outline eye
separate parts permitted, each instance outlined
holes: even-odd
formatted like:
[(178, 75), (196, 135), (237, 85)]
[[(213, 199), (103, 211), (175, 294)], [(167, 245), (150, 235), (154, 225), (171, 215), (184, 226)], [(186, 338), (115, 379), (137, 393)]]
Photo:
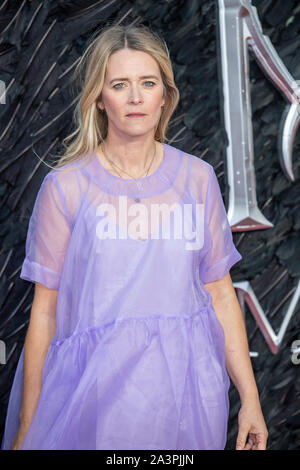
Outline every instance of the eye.
[(121, 89), (119, 88), (115, 88), (119, 85), (122, 85), (124, 83), (117, 83), (117, 84), (113, 86), (113, 88), (117, 89)]
[[(122, 85), (125, 83), (121, 82), (116, 84), (112, 87), (116, 89), (120, 89), (123, 87), (119, 87), (117, 86)], [(144, 84), (147, 83), (153, 84), (151, 86), (147, 86), (147, 87), (151, 87), (150, 88), (156, 85), (156, 83), (152, 81), (145, 81)]]

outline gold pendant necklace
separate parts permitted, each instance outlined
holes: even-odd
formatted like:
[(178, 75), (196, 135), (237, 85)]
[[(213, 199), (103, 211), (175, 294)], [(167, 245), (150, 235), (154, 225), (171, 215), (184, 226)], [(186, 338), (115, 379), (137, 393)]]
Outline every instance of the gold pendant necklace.
[[(104, 145), (103, 141), (100, 145), (100, 146), (102, 149), (103, 154), (110, 164), (112, 170), (113, 170), (112, 165), (113, 165), (117, 168), (121, 169), (121, 170), (133, 179), (134, 179), (137, 186), (140, 191), (143, 187), (143, 185), (141, 181), (131, 175), (121, 168), (116, 165), (106, 154), (105, 150), (104, 149)], [(154, 153), (152, 159), (145, 176), (147, 176), (156, 154), (156, 145), (154, 142)], [(135, 202), (141, 202), (141, 199), (139, 198), (134, 198)], [(123, 178), (122, 177), (117, 169), (117, 172), (121, 178)]]

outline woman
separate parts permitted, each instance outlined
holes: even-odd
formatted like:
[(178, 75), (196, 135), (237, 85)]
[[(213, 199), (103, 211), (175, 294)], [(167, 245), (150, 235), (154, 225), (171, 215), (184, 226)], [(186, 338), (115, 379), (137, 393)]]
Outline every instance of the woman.
[[(26, 449), (224, 449), (227, 435), (229, 373), (240, 394), (239, 430), (236, 449), (266, 449), (267, 432), (251, 365), (243, 319), (228, 270), (242, 258), (234, 244), (216, 176), (211, 165), (164, 142), (168, 122), (179, 100), (167, 48), (157, 35), (145, 27), (113, 26), (106, 29), (90, 44), (79, 66), (87, 59), (78, 120), (77, 136), (57, 165), (45, 177), (38, 193), (29, 226), (21, 278), (35, 282), (35, 291), (28, 331), (16, 373), (9, 402), (3, 448)], [(160, 221), (158, 208), (163, 209)]]

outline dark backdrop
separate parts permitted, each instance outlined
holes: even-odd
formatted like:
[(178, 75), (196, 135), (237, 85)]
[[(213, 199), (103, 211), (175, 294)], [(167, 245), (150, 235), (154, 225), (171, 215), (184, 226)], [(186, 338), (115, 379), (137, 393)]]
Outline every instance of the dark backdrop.
[[(177, 85), (181, 94), (181, 100), (169, 126), (167, 137), (174, 139), (173, 145), (199, 156), (213, 165), (217, 174), (226, 206), (228, 199), (225, 153), (227, 141), (222, 119), (221, 82), (217, 36), (217, 4), (213, 1), (190, 0), (74, 1), (3, 0), (0, 10), (0, 79), (4, 81), (7, 89), (6, 104), (0, 104), (0, 223), (0, 339), (5, 341), (7, 349), (7, 364), (0, 366), (0, 440), (2, 436), (9, 395), (16, 366), (25, 339), (34, 289), (33, 284), (20, 279), (19, 275), (25, 252), (25, 241), (29, 219), (40, 184), (49, 168), (39, 160), (35, 153), (48, 163), (53, 163), (53, 155), (60, 151), (62, 139), (72, 131), (72, 114), (75, 96), (72, 92), (71, 74), (91, 34), (108, 23), (143, 23), (157, 31), (166, 41), (169, 47)], [(233, 233), (234, 242), (244, 258), (231, 272), (233, 281), (249, 280), (269, 320), (277, 333), (298, 280), (300, 272), (299, 234), (300, 226), (299, 132), (296, 138), (293, 154), (295, 182), (289, 182), (283, 174), (278, 158), (277, 139), (280, 119), (286, 103), (280, 93), (264, 75), (250, 54), (255, 163), (258, 204), (263, 213), (275, 226), (269, 230)], [(272, 354), (246, 305), (246, 324), (250, 349), (260, 354), (251, 358), (260, 395), (262, 407), (269, 432), (268, 449), (299, 449), (300, 423), (300, 365), (292, 364), (290, 350), (292, 340), (299, 339), (299, 304), (278, 353)], [(294, 78), (300, 80), (300, 6), (298, 0), (258, 0), (252, 2), (257, 8), (264, 32), (269, 37)], [(240, 404), (237, 390), (231, 384), (230, 393), (230, 414), (227, 449), (234, 449), (237, 432), (237, 415)]]

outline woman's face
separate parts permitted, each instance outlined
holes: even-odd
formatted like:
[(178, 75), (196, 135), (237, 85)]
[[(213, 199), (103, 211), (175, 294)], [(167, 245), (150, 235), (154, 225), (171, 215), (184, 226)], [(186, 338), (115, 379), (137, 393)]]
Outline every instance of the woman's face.
[[(151, 55), (141, 51), (125, 49), (116, 52), (110, 56), (107, 66), (105, 80), (100, 99), (97, 104), (100, 109), (105, 108), (108, 119), (108, 133), (112, 130), (130, 135), (141, 135), (151, 132), (155, 133), (155, 130), (161, 115), (161, 108), (165, 103), (163, 95), (164, 88), (158, 64)], [(128, 113), (144, 113), (143, 117), (129, 117)]]

